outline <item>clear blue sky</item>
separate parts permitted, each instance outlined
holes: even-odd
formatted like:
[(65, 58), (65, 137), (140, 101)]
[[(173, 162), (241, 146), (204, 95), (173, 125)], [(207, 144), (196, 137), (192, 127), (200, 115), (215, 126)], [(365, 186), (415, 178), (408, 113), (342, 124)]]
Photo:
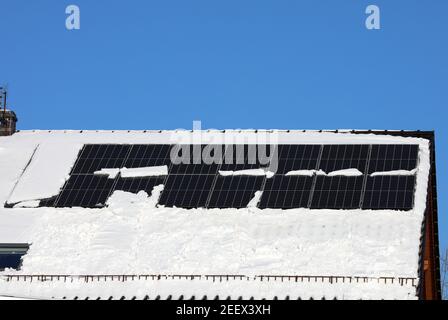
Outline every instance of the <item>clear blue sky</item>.
[[(0, 0), (0, 83), (9, 83), (11, 104), (19, 114), (19, 129), (159, 129), (190, 128), (194, 119), (202, 120), (205, 128), (287, 128), (291, 129), (356, 128), (436, 130), (440, 216), (442, 243), (446, 248), (448, 226), (446, 193), (448, 189), (447, 167), (448, 47), (448, 0), (367, 1), (361, 0), (289, 0), (182, 0), (136, 1), (74, 0), (70, 1), (52, 0), (27, 1), (23, 0)], [(81, 8), (81, 31), (68, 31), (65, 27), (65, 7), (73, 3)], [(374, 3), (381, 8), (381, 30), (370, 31), (365, 28), (365, 7)]]

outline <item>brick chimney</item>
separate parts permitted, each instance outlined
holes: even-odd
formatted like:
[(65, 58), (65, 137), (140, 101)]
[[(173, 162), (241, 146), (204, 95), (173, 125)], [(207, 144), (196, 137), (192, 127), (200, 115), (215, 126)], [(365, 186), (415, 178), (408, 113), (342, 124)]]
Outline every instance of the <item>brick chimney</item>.
[(0, 87), (0, 136), (8, 136), (14, 134), (16, 131), (16, 124), (18, 120), (16, 115), (12, 110), (8, 110), (6, 107), (7, 99), (7, 92), (6, 88), (4, 88)]
[(1, 110), (0, 113), (0, 136), (8, 136), (13, 135), (16, 131), (16, 123), (18, 120), (16, 115), (13, 111), (9, 110)]

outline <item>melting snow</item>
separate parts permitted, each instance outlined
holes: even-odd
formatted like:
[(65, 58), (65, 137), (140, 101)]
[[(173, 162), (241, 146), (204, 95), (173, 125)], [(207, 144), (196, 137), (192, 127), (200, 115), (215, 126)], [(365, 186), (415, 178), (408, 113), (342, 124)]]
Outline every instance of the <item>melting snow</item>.
[(41, 200), (33, 200), (31, 201), (26, 201), (18, 203), (14, 205), (14, 208), (35, 208), (39, 207), (40, 201)]
[(161, 176), (165, 176), (168, 175), (168, 168), (165, 164), (164, 166), (143, 167), (139, 168), (130, 168), (132, 169), (124, 168), (120, 170), (122, 178), (141, 177)]
[(370, 176), (374, 177), (375, 176), (411, 176), (416, 174), (417, 170), (418, 169), (415, 169), (411, 170), (397, 170), (393, 171), (377, 172), (372, 173)]
[(256, 191), (254, 196), (248, 204), (247, 207), (250, 208), (256, 208), (261, 199), (263, 192), (261, 191)]
[(104, 168), (102, 169), (94, 172), (94, 175), (103, 175), (108, 176), (109, 179), (115, 179), (118, 174), (120, 173), (120, 169), (112, 169)]
[(286, 173), (286, 176), (310, 176), (310, 177), (314, 175), (326, 175), (326, 173), (324, 171), (320, 170), (296, 170), (294, 171), (290, 171)]
[(340, 170), (331, 172), (326, 175), (330, 177), (339, 176), (361, 176), (364, 174), (357, 169), (343, 169), (345, 170)]
[(268, 179), (273, 177), (276, 174), (266, 169), (260, 168), (258, 169), (251, 169), (235, 171), (219, 171), (220, 176), (266, 176)]
[(145, 177), (158, 176), (166, 176), (168, 173), (168, 167), (165, 165), (163, 166), (142, 167), (136, 168), (120, 168), (122, 169), (115, 168), (111, 169), (109, 168), (105, 168), (98, 171), (94, 172), (95, 175), (107, 175), (111, 179), (115, 179), (119, 172), (123, 178)]

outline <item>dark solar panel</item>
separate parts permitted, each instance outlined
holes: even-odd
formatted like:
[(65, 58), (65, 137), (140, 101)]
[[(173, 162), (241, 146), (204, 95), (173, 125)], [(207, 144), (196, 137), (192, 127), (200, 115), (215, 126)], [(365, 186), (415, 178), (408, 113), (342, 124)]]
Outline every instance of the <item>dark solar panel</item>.
[(160, 204), (168, 207), (197, 208), (205, 207), (210, 190), (212, 187), (215, 175), (197, 175), (189, 174), (181, 175), (175, 174), (177, 175), (169, 175), (166, 181), (166, 183), (159, 202)]
[(131, 145), (117, 145), (109, 144), (107, 145), (85, 145), (80, 154), (72, 170), (72, 174), (91, 174), (104, 168), (123, 168), (125, 160), (131, 148)]
[(259, 206), (261, 208), (279, 208), (283, 209), (300, 208), (306, 208), (309, 200), (312, 181), (313, 177), (295, 176), (290, 176), (278, 175), (270, 179), (267, 179), (266, 183)]
[(81, 207), (92, 208), (104, 206), (108, 198), (111, 193), (114, 182), (114, 180), (110, 179), (106, 176), (100, 176), (89, 174), (75, 174), (70, 176), (69, 180), (66, 183), (55, 204), (56, 207)]
[(202, 145), (180, 145), (172, 147), (176, 150), (183, 150), (178, 153), (174, 151), (172, 152), (176, 154), (180, 154), (179, 158), (173, 162), (169, 173), (179, 175), (189, 174), (202, 175), (213, 175), (217, 174), (219, 168), (223, 157), (224, 150), (221, 145), (210, 146)]
[(363, 181), (364, 177), (362, 176), (357, 177), (337, 176), (333, 177), (321, 176), (317, 176), (315, 187), (311, 204), (311, 209), (352, 209), (359, 208)]
[(418, 153), (419, 145), (372, 145), (372, 149), (371, 154), (369, 165), (369, 173), (389, 171), (402, 170), (414, 170), (417, 166), (418, 157)]
[(355, 168), (364, 173), (366, 168), (369, 146), (370, 145), (325, 145), (323, 148), (322, 155), (319, 166), (319, 170), (320, 169), (327, 173), (347, 169)]
[(278, 145), (277, 150), (278, 163), (278, 167), (277, 174), (285, 174), (291, 171), (302, 170), (310, 170), (317, 169), (317, 164), (321, 145)]
[(250, 201), (254, 196), (256, 191), (260, 191), (262, 187), (265, 177), (259, 176), (226, 176), (228, 177), (218, 176), (213, 190), (210, 196), (209, 208), (243, 208), (247, 206)]
[(405, 210), (409, 210), (413, 208), (413, 204), (415, 181), (415, 176), (377, 176), (373, 177), (368, 177), (367, 180), (365, 194), (362, 209), (386, 209)]
[(133, 145), (124, 163), (123, 167), (130, 168), (146, 167), (167, 165), (169, 167), (171, 163), (170, 159), (171, 145)]
[(264, 167), (268, 167), (270, 162), (271, 152), (276, 146), (269, 147), (271, 146), (245, 145), (228, 145), (225, 150), (224, 155), (223, 162), (219, 170), (226, 171), (236, 171), (252, 169), (256, 169)]

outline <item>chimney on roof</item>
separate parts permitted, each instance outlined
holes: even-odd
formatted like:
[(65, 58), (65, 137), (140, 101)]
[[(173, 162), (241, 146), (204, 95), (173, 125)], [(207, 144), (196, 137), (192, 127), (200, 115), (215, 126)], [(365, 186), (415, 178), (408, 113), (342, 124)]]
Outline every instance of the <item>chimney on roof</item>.
[(0, 136), (8, 136), (14, 134), (16, 131), (16, 124), (18, 120), (16, 114), (11, 110), (7, 109), (7, 91), (5, 87), (0, 87)]

